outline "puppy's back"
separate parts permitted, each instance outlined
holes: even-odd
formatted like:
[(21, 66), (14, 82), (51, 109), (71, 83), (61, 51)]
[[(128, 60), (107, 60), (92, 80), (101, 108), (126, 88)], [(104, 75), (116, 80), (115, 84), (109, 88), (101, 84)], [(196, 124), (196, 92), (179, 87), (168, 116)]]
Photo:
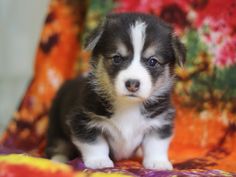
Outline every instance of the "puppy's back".
[[(56, 94), (52, 102), (52, 104), (49, 113), (49, 122), (48, 127), (47, 136), (46, 157), (51, 158), (54, 154), (61, 153), (66, 153), (64, 152), (56, 152), (59, 151), (64, 151), (66, 148), (68, 152), (70, 148), (74, 155), (74, 153), (75, 149), (73, 145), (70, 141), (69, 132), (69, 130), (66, 124), (66, 116), (80, 98), (80, 94), (85, 84), (85, 79), (81, 77), (75, 79), (66, 81), (60, 88)], [(67, 144), (67, 147), (62, 149), (59, 148), (55, 149), (55, 147), (58, 147), (62, 145), (65, 146), (63, 145)], [(71, 153), (67, 155), (68, 157), (72, 156), (72, 153)]]

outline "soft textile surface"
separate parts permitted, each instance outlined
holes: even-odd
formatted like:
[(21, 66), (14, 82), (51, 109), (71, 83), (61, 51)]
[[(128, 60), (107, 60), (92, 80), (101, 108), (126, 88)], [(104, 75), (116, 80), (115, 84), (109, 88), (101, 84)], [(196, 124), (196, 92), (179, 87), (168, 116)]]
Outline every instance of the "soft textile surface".
[(166, 177), (187, 176), (226, 176), (230, 177), (235, 175), (219, 170), (199, 170), (201, 169), (193, 170), (184, 170), (162, 171), (155, 171), (143, 169), (142, 167), (134, 162), (121, 162), (118, 164), (116, 164), (116, 167), (111, 169), (95, 170), (85, 169), (83, 164), (75, 160), (71, 164), (74, 168), (70, 166), (59, 163), (53, 162), (52, 161), (40, 158), (34, 158), (29, 156), (12, 154), (13, 155), (1, 156), (0, 154), (0, 170), (1, 168), (0, 176), (9, 177), (22, 177), (20, 176), (29, 177), (33, 176), (50, 177), (54, 176), (57, 177), (107, 177), (128, 177), (132, 176), (153, 177), (158, 176), (162, 177), (162, 176)]
[[(139, 160), (117, 162), (116, 167), (111, 171), (124, 171), (139, 176), (154, 176), (160, 173), (162, 176), (190, 174), (196, 172), (207, 176), (218, 172), (220, 177), (224, 170), (236, 174), (236, 22), (235, 18), (236, 12), (236, 2), (232, 0), (199, 0), (195, 1), (189, 0), (121, 0), (114, 1), (110, 0), (91, 0), (90, 2), (83, 0), (52, 0), (42, 33), (35, 59), (35, 72), (18, 109), (14, 114), (13, 118), (1, 140), (0, 152), (4, 154), (15, 153), (26, 153), (33, 156), (42, 156), (46, 142), (45, 135), (48, 119), (47, 114), (53, 97), (56, 91), (66, 78), (68, 79), (87, 70), (89, 54), (81, 48), (81, 43), (88, 32), (95, 28), (102, 17), (109, 11), (123, 12), (136, 11), (158, 15), (173, 25), (179, 35), (188, 48), (186, 64), (184, 68), (176, 68), (178, 80), (173, 96), (174, 103), (177, 109), (175, 136), (170, 148), (169, 155), (175, 169), (173, 172), (158, 172), (143, 169)], [(70, 163), (80, 172), (84, 168), (79, 158)], [(1, 159), (1, 167), (7, 171)], [(4, 156), (5, 160), (9, 156)]]
[[(13, 155), (4, 156), (0, 156), (0, 176), (11, 177), (33, 177), (31, 176), (39, 177), (37, 176), (44, 177), (53, 177), (51, 176), (60, 177), (83, 177), (87, 176), (94, 177), (107, 177), (105, 176), (114, 177), (127, 177), (131, 175), (129, 175), (122, 172), (115, 172), (115, 171), (110, 175), (104, 172), (94, 171), (85, 170), (84, 172), (76, 171), (70, 166), (64, 164), (53, 162), (49, 160), (40, 158), (34, 158), (29, 156), (12, 154)], [(220, 171), (217, 171), (216, 174), (221, 174), (226, 175), (228, 174)]]

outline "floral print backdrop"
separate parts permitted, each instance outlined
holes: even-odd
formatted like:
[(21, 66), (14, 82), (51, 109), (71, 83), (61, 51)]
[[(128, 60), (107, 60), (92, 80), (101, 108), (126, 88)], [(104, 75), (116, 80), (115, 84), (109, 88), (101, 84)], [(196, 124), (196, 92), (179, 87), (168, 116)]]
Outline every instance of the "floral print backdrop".
[[(88, 1), (78, 0), (51, 0), (49, 10), (41, 36), (35, 62), (35, 73), (19, 107), (1, 140), (1, 148), (3, 152), (13, 149), (21, 152), (25, 151), (33, 155), (42, 156), (45, 144), (45, 133), (47, 126), (47, 115), (53, 96), (63, 81), (88, 70), (88, 61), (90, 54), (82, 48), (82, 44), (88, 33), (97, 26), (100, 20), (104, 18), (105, 14), (112, 12), (139, 12), (148, 13), (159, 16), (171, 24), (187, 47), (187, 60), (184, 68), (176, 68), (178, 81), (173, 96), (174, 103), (177, 109), (175, 136), (171, 145), (169, 154), (176, 170), (205, 169), (218, 169), (236, 172), (236, 75), (236, 0), (230, 0), (116, 0), (92, 0)], [(133, 165), (141, 169), (139, 161), (135, 162), (128, 162), (117, 163), (127, 169)]]

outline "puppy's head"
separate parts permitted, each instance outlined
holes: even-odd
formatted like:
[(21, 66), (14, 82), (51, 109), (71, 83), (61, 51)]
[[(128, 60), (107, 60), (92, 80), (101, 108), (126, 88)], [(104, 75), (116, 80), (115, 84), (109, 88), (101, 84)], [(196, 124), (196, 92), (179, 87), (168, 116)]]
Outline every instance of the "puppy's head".
[(158, 95), (169, 89), (172, 86), (175, 62), (182, 66), (185, 60), (185, 48), (179, 40), (173, 33), (172, 28), (156, 17), (154, 16), (136, 13), (125, 13), (123, 14), (112, 14), (106, 17), (104, 23), (99, 26), (90, 37), (87, 44), (88, 49), (92, 50), (92, 57), (91, 61), (92, 69), (96, 76), (98, 82), (103, 91), (107, 92), (116, 96), (140, 100), (146, 100), (150, 98), (154, 95)]

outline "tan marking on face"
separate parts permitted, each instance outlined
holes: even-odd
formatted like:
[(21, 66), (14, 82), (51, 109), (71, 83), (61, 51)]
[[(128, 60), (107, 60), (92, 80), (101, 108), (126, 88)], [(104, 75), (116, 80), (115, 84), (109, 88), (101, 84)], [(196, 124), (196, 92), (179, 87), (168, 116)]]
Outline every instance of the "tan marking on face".
[(149, 46), (144, 52), (143, 55), (145, 58), (148, 58), (152, 56), (155, 56), (156, 52), (156, 46), (154, 45)]
[(162, 87), (167, 83), (165, 83), (168, 79), (169, 81), (170, 75), (170, 71), (168, 66), (165, 66), (165, 70), (163, 74), (159, 77), (155, 84), (157, 90), (161, 88)]
[(118, 53), (122, 56), (124, 57), (128, 55), (128, 51), (126, 46), (121, 42), (118, 42), (117, 45), (117, 53)]
[(103, 63), (103, 58), (100, 57), (98, 63), (95, 73), (99, 87), (100, 90), (98, 91), (103, 92), (100, 94), (105, 94), (111, 98), (114, 96), (114, 89), (110, 79), (107, 72), (106, 73), (105, 67)]
[(165, 78), (164, 74), (163, 76), (162, 74), (158, 79), (155, 84), (155, 89), (159, 90), (158, 89), (160, 88), (162, 88), (160, 87), (164, 84)]

